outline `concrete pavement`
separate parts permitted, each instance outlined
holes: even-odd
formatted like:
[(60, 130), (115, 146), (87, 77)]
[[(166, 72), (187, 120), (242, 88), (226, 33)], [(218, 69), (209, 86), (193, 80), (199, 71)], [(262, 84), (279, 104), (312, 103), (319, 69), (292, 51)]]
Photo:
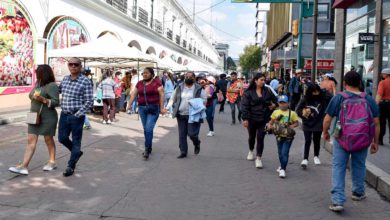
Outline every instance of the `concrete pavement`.
[[(25, 143), (26, 127), (23, 123), (12, 124), (0, 127), (3, 137), (0, 141), (0, 219), (164, 219), (310, 219), (386, 219), (390, 214), (390, 203), (382, 199), (374, 189), (367, 187), (367, 199), (357, 203), (349, 199), (345, 206), (346, 210), (343, 214), (339, 215), (328, 210), (330, 199), (330, 154), (322, 149), (320, 157), (323, 165), (313, 166), (311, 151), (309, 168), (305, 171), (300, 169), (303, 135), (299, 131), (291, 149), (286, 179), (280, 179), (275, 171), (278, 166), (277, 150), (274, 136), (267, 136), (263, 160), (264, 168), (260, 170), (256, 169), (253, 161), (246, 161), (247, 147), (247, 133), (240, 125), (230, 126), (230, 114), (216, 114), (216, 137), (205, 137), (208, 131), (206, 123), (201, 128), (201, 154), (194, 157), (191, 143), (189, 158), (182, 160), (175, 159), (179, 153), (176, 121), (168, 118), (160, 118), (155, 133), (153, 153), (149, 161), (143, 161), (141, 155), (143, 148), (143, 133), (140, 123), (136, 118), (122, 113), (118, 116), (119, 122), (113, 125), (104, 125), (92, 120), (93, 129), (84, 132), (83, 147), (84, 155), (80, 160), (75, 176), (64, 178), (62, 172), (70, 155), (61, 145), (57, 143), (58, 170), (48, 173), (42, 171), (42, 167), (47, 160), (47, 151), (42, 139), (32, 161), (29, 176), (17, 176), (8, 172), (8, 167), (21, 160)], [(350, 175), (346, 175), (346, 191), (349, 198), (351, 184)]]

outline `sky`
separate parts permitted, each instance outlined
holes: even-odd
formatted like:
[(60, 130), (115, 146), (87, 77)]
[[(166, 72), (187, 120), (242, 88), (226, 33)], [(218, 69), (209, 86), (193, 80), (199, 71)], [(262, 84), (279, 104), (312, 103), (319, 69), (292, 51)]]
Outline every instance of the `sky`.
[[(245, 46), (251, 44), (255, 44), (256, 4), (254, 3), (231, 3), (231, 0), (195, 0), (195, 22), (198, 27), (204, 34), (206, 38), (213, 39), (213, 42), (224, 43), (230, 44), (229, 55), (233, 58), (238, 58), (240, 53), (241, 55)], [(193, 4), (193, 0), (177, 0), (192, 18)], [(210, 6), (221, 2), (223, 2), (209, 10)], [(201, 13), (196, 13), (206, 9), (208, 9)]]

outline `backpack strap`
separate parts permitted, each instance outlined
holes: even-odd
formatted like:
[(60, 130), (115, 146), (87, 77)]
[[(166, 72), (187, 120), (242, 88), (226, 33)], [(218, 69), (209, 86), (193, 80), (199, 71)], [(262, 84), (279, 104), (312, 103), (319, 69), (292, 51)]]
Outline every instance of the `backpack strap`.
[(339, 92), (338, 94), (339, 94), (345, 99), (349, 98), (350, 97), (347, 93), (343, 92)]
[(364, 92), (363, 91), (360, 95), (361, 98), (365, 99), (367, 94)]
[(289, 114), (287, 123), (290, 125), (290, 120), (291, 114), (291, 110), (289, 108)]

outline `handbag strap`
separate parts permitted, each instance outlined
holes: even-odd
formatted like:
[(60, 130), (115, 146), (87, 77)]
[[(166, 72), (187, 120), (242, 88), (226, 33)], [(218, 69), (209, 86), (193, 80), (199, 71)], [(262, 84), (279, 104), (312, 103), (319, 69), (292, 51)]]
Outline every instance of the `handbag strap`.
[(42, 102), (40, 109), (38, 113), (38, 115), (40, 115), (43, 107), (43, 103)]
[(146, 105), (147, 107), (148, 105), (146, 93), (146, 85), (145, 81), (143, 81), (144, 89), (143, 94), (144, 92), (144, 97)]

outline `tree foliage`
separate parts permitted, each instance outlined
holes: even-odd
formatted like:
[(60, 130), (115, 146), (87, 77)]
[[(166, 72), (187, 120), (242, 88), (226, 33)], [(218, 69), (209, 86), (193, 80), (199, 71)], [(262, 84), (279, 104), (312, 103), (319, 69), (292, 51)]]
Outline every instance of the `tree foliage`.
[(242, 68), (243, 72), (251, 72), (259, 68), (261, 64), (261, 48), (255, 45), (247, 45), (244, 49), (244, 53), (240, 55), (239, 59), (241, 68)]
[(230, 56), (228, 57), (226, 63), (227, 61), (227, 69), (230, 70), (236, 70), (236, 68), (237, 68), (235, 63), (231, 57)]

